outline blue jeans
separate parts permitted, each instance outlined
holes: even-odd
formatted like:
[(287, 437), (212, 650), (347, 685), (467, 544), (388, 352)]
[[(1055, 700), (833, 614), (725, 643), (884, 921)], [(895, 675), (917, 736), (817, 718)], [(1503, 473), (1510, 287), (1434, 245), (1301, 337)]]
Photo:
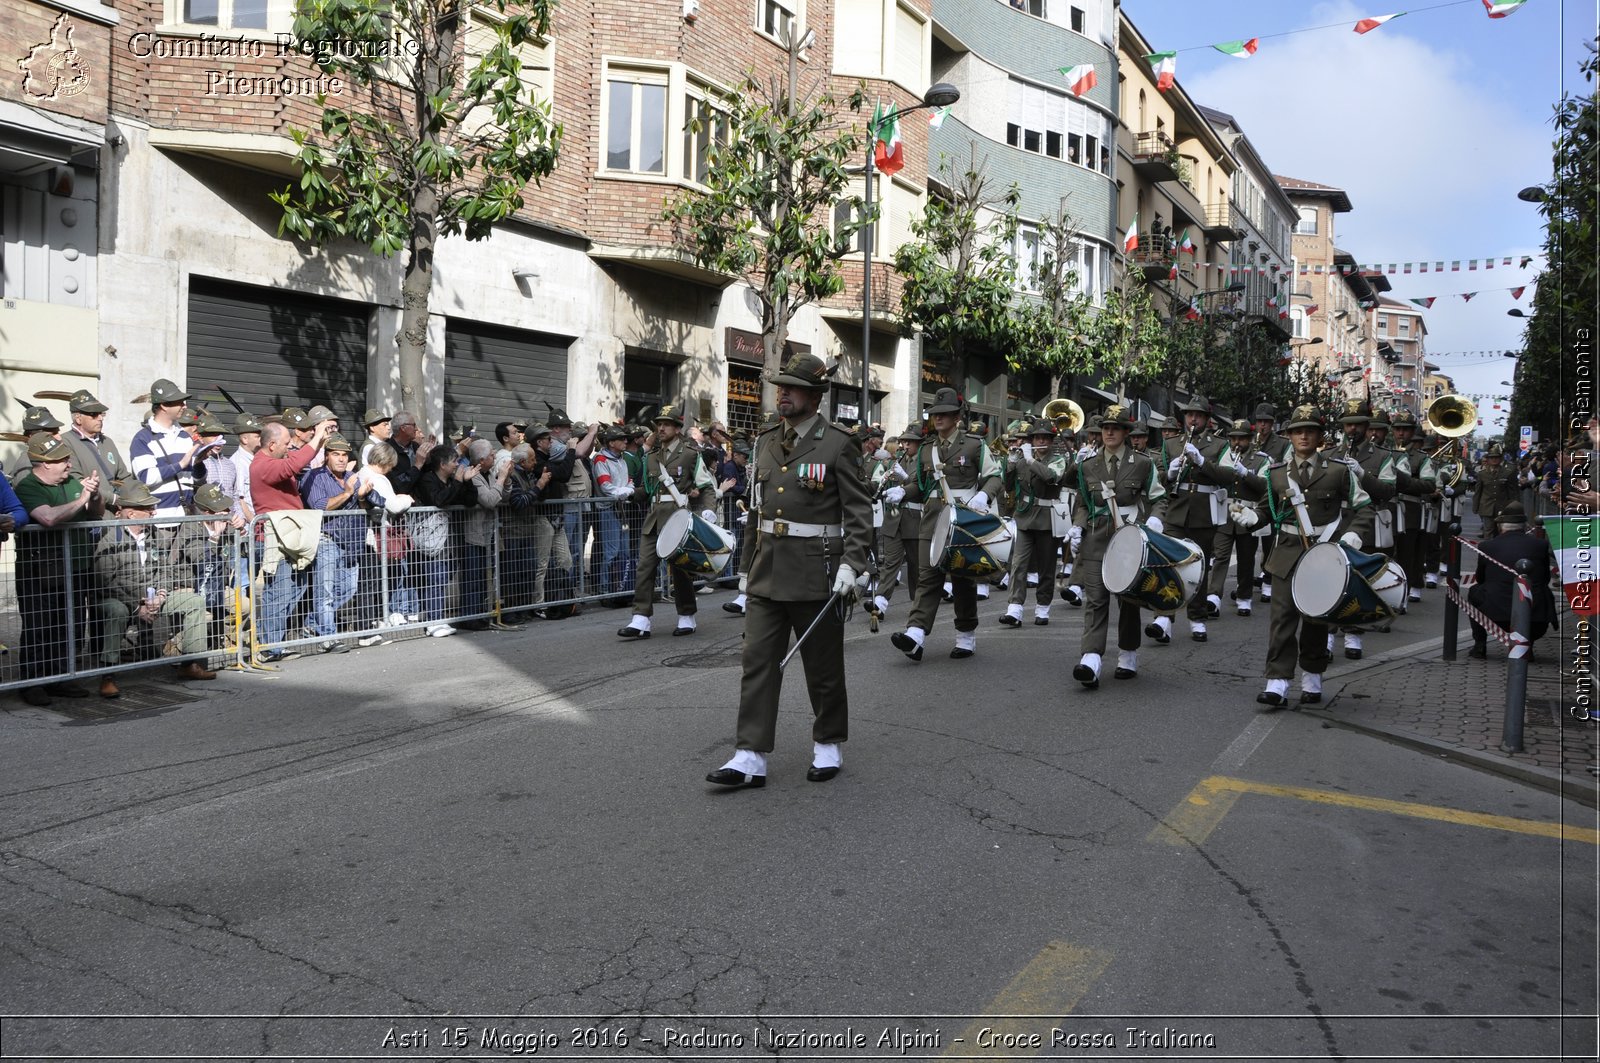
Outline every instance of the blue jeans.
[(464, 545), (460, 595), (459, 614), (465, 616), (486, 613), (489, 607), (487, 582), (488, 572), (488, 547), (469, 544)]
[(572, 560), (573, 588), (568, 591), (568, 595), (577, 595), (578, 591), (576, 581), (581, 580), (584, 567), (583, 543), (589, 534), (588, 528), (593, 519), (591, 509), (588, 504), (575, 504), (568, 501), (564, 514), (565, 532)]
[(354, 597), (358, 586), (360, 569), (359, 557), (346, 556), (335, 542), (325, 536), (319, 544), (316, 558), (312, 607), (308, 625), (314, 633), (325, 638), (331, 638), (338, 633), (336, 613)]
[(446, 592), (449, 581), (449, 569), (445, 556), (427, 557), (418, 555), (409, 566), (411, 585), (407, 588), (412, 598), (420, 598), (420, 613), (425, 621), (438, 621), (446, 615)]
[(264, 586), (259, 608), (259, 637), (262, 644), (272, 644), (284, 641), (289, 614), (298, 603), (303, 595), (306, 583), (305, 573), (295, 573), (288, 561), (280, 559), (276, 569), (270, 576), (264, 576)]
[(607, 507), (599, 510), (599, 538), (601, 558), (599, 594), (612, 594), (631, 589), (632, 584), (628, 577), (626, 561), (627, 539), (621, 518), (613, 508)]

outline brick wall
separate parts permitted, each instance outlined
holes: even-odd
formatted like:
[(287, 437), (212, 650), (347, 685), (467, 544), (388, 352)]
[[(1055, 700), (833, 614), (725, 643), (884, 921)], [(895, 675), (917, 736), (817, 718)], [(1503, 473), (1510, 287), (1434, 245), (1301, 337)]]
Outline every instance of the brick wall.
[[(4, 17), (0, 19), (0, 55), (6, 64), (6, 75), (0, 79), (0, 99), (22, 103), (43, 111), (103, 123), (106, 118), (110, 72), (107, 65), (112, 28), (43, 4), (24, 1), (9, 3)], [(71, 60), (64, 56), (68, 50), (77, 53)]]

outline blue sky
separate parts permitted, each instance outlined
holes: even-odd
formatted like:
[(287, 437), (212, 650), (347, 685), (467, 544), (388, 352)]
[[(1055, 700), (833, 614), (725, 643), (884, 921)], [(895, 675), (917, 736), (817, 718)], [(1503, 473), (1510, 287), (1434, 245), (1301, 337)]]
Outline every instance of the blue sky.
[[(1440, 297), (1426, 315), (1429, 354), (1465, 393), (1504, 394), (1515, 363), (1502, 357), (1475, 358), (1452, 352), (1520, 350), (1522, 323), (1505, 310), (1530, 304), (1531, 290), (1515, 303), (1504, 289), (1533, 280), (1538, 268), (1466, 272), (1466, 259), (1540, 253), (1543, 221), (1536, 207), (1516, 199), (1518, 189), (1546, 181), (1551, 172), (1552, 108), (1563, 92), (1582, 91), (1578, 64), (1596, 30), (1597, 0), (1530, 0), (1506, 19), (1488, 19), (1481, 0), (1441, 5), (1427, 0), (1364, 36), (1352, 32), (1357, 19), (1405, 10), (1400, 0), (1301, 4), (1252, 0), (1124, 0), (1123, 9), (1156, 50), (1177, 49), (1178, 82), (1196, 101), (1234, 115), (1274, 172), (1344, 188), (1354, 209), (1336, 218), (1336, 242), (1362, 262), (1464, 261), (1462, 273), (1392, 275), (1394, 298)], [(1259, 36), (1259, 51), (1246, 61), (1210, 49), (1209, 44)], [(1483, 404), (1486, 431), (1495, 424), (1491, 401)], [(1293, 30), (1330, 25), (1334, 28), (1275, 36)], [(1480, 291), (1469, 304), (1458, 293)]]

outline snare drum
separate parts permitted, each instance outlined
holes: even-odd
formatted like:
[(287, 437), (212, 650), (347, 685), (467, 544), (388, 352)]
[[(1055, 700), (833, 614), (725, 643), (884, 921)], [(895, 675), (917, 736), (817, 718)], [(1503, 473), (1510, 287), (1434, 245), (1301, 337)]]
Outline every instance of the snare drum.
[(1308, 618), (1342, 627), (1358, 627), (1382, 624), (1393, 618), (1405, 603), (1408, 590), (1403, 567), (1380, 554), (1365, 554), (1339, 542), (1316, 544), (1302, 556), (1292, 572), (1291, 595), (1296, 609)]
[(732, 556), (736, 540), (730, 531), (708, 522), (690, 510), (681, 509), (671, 515), (662, 526), (657, 539), (657, 555), (671, 566), (695, 575), (718, 576), (727, 567)]
[(1007, 571), (1014, 536), (1001, 518), (992, 514), (980, 514), (958, 504), (942, 507), (935, 518), (935, 526), (930, 537), (930, 557), (934, 565), (952, 575), (981, 580)]
[(1142, 525), (1127, 524), (1115, 532), (1107, 545), (1102, 565), (1102, 579), (1108, 591), (1126, 601), (1159, 614), (1172, 614), (1183, 609), (1198, 587), (1204, 575), (1204, 556), (1195, 542), (1167, 536)]

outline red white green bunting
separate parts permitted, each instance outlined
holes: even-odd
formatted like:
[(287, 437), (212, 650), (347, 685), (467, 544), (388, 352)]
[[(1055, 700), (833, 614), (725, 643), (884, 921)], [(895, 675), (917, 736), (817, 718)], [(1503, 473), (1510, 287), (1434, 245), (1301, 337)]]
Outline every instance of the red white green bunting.
[(1097, 77), (1094, 64), (1082, 64), (1067, 68), (1058, 68), (1060, 73), (1064, 76), (1070, 90), (1076, 96), (1081, 96), (1097, 85)]
[(881, 102), (875, 108), (871, 126), (874, 142), (874, 163), (878, 171), (886, 175), (897, 173), (904, 165), (904, 155), (899, 126), (898, 109), (893, 107), (886, 113)]
[(1491, 2), (1491, 0), (1482, 0), (1489, 18), (1494, 19), (1504, 18), (1520, 8), (1527, 0), (1503, 0), (1503, 2)]
[(1251, 38), (1247, 40), (1239, 40), (1216, 44), (1212, 46), (1215, 50), (1239, 59), (1247, 59), (1255, 54), (1259, 46), (1259, 38)]
[(1176, 54), (1175, 50), (1150, 54), (1145, 57), (1152, 67), (1157, 76), (1156, 86), (1160, 92), (1167, 92), (1175, 83), (1175, 74)]
[(1364, 34), (1405, 13), (1405, 12), (1396, 13), (1364, 18), (1358, 21), (1353, 28), (1355, 33)]

